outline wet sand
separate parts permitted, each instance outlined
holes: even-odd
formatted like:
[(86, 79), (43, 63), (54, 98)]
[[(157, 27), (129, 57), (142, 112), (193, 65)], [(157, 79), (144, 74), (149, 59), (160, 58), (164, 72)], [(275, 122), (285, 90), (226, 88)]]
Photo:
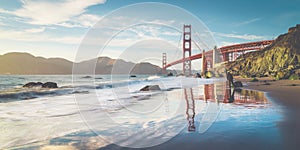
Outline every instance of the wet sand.
[(250, 79), (245, 79), (237, 78), (237, 80), (241, 81), (249, 86), (243, 88), (258, 90), (262, 91), (267, 92), (267, 95), (277, 103), (283, 107), (284, 112), (284, 119), (280, 122), (279, 122), (278, 126), (283, 137), (284, 148), (287, 149), (298, 150), (300, 147), (300, 141), (299, 143), (300, 135), (300, 80), (286, 80), (274, 81), (269, 78), (260, 78), (258, 82), (250, 82)]
[[(263, 150), (267, 149), (278, 150), (284, 149), (291, 150), (298, 150), (300, 146), (300, 118), (300, 80), (296, 81), (284, 80), (278, 81), (274, 81), (268, 78), (262, 78), (257, 82), (250, 82), (250, 79), (243, 79), (237, 78), (237, 80), (241, 81), (246, 84), (245, 89), (259, 90), (260, 91), (267, 92), (267, 95), (270, 99), (281, 107), (283, 111), (283, 119), (276, 124), (279, 130), (280, 137), (280, 141), (275, 142), (268, 142), (266, 138), (261, 137), (261, 133), (248, 134), (240, 135), (236, 135), (231, 132), (226, 132), (219, 134), (210, 134), (204, 139), (200, 136), (196, 134), (187, 134), (175, 137), (169, 141), (160, 145), (154, 147), (146, 148), (155, 150), (160, 149), (212, 149), (233, 150), (237, 149), (250, 150)], [(107, 146), (99, 149), (113, 149), (120, 150), (129, 149), (112, 144)], [(277, 135), (267, 135), (272, 137)], [(270, 134), (268, 131), (264, 134)]]

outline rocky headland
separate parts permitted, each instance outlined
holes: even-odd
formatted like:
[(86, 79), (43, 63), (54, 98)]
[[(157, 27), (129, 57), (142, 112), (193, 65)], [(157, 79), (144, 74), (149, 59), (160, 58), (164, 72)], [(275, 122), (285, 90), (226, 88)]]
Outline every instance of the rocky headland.
[(260, 51), (250, 52), (244, 55), (239, 57), (236, 61), (228, 63), (226, 67), (233, 75), (247, 78), (260, 77), (269, 77), (273, 78), (277, 80), (282, 79), (289, 79), (294, 80), (299, 79), (300, 73), (300, 24), (296, 25), (296, 26), (289, 29), (288, 33), (280, 35), (271, 45)]

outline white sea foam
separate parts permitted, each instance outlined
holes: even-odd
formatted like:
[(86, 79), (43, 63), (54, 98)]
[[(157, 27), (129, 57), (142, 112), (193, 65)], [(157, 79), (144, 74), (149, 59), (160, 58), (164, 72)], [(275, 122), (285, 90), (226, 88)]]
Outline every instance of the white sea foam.
[(154, 75), (156, 76), (151, 76), (146, 79), (149, 80), (158, 79), (162, 77), (160, 76)]

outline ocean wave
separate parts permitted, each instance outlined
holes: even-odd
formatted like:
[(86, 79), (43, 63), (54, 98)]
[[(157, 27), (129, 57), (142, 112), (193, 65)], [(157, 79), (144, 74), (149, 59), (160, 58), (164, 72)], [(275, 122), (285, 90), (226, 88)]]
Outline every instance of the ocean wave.
[(29, 88), (25, 88), (21, 86), (15, 86), (15, 88), (7, 89), (0, 91), (0, 103), (2, 103), (21, 100), (27, 100), (41, 97), (50, 96), (58, 96), (72, 94), (85, 94), (89, 93), (90, 90), (95, 90), (108, 89), (121, 87), (128, 86), (140, 83), (145, 81), (145, 79), (140, 79), (138, 80), (127, 80), (117, 81), (113, 82), (113, 80), (99, 83), (95, 83), (89, 84), (90, 83), (85, 83), (70, 85), (65, 85), (60, 87), (56, 89), (50, 89), (38, 87)]
[(150, 76), (146, 79), (149, 80), (160, 79), (162, 77), (160, 76), (154, 75), (156, 76)]
[[(108, 80), (100, 82), (82, 82), (65, 84), (56, 89), (48, 89), (39, 87), (31, 88), (24, 88), (18, 85), (11, 89), (0, 90), (0, 103), (11, 102), (9, 101), (27, 100), (42, 97), (55, 96), (59, 96), (71, 94), (87, 94), (94, 90), (101, 91), (107, 89), (116, 89), (125, 87), (132, 92), (139, 92), (140, 89), (147, 85), (159, 85), (162, 91), (168, 91), (181, 88), (186, 85), (203, 84), (211, 83), (214, 79), (204, 79), (206, 80), (201, 79), (197, 83), (198, 80), (180, 77), (171, 77), (165, 78), (158, 76), (151, 76), (149, 77), (133, 79), (125, 79), (121, 80), (116, 78), (116, 79), (112, 78), (109, 82)], [(182, 83), (181, 80), (185, 80)]]
[(61, 95), (70, 94), (73, 92), (73, 89), (41, 89), (35, 88), (31, 89), (23, 88), (16, 88), (18, 89), (14, 89), (6, 91), (0, 93), (0, 103), (8, 102), (12, 101), (21, 100), (25, 100), (32, 99), (44, 96), (57, 96)]

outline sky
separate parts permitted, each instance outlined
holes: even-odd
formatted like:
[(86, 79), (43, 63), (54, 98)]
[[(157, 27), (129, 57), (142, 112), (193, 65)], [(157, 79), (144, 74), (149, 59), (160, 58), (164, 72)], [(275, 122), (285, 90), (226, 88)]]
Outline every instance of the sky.
[[(27, 52), (37, 56), (48, 57), (61, 57), (73, 61), (81, 61), (92, 57), (101, 56), (107, 56), (113, 58), (122, 58), (129, 61), (137, 62), (146, 60), (154, 63), (160, 65), (161, 53), (167, 51), (171, 53), (174, 52), (168, 61), (176, 60), (182, 56), (180, 49), (181, 46), (180, 39), (182, 35), (178, 30), (184, 23), (197, 24), (196, 22), (184, 20), (184, 18), (196, 18), (200, 20), (199, 24), (194, 26), (192, 33), (196, 42), (192, 45), (193, 53), (199, 53), (201, 49), (208, 49), (214, 45), (221, 46), (254, 41), (273, 39), (279, 35), (287, 32), (288, 28), (300, 23), (300, 0), (253, 0), (249, 1), (239, 0), (209, 0), (154, 0), (150, 1), (142, 0), (0, 0), (0, 55), (10, 52)], [(142, 4), (137, 7), (135, 3), (154, 2), (162, 3), (164, 7), (156, 8), (156, 3), (152, 7), (150, 3)], [(114, 33), (119, 33), (107, 44), (106, 42)], [(88, 49), (98, 48), (98, 52), (90, 53)], [(135, 22), (142, 24), (132, 26)], [(165, 5), (170, 3), (170, 9)], [(211, 33), (205, 37), (206, 32)], [(159, 46), (163, 51), (158, 50)]]

